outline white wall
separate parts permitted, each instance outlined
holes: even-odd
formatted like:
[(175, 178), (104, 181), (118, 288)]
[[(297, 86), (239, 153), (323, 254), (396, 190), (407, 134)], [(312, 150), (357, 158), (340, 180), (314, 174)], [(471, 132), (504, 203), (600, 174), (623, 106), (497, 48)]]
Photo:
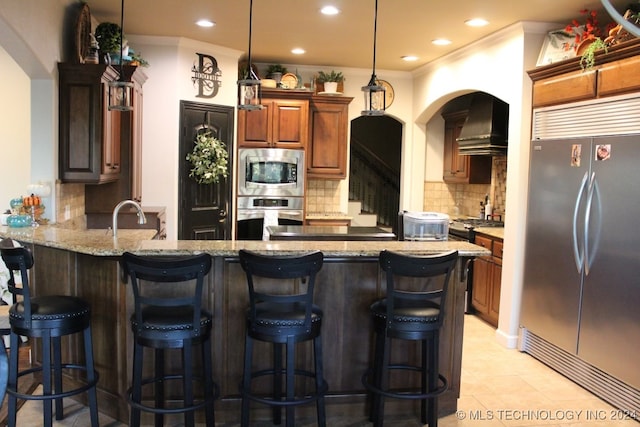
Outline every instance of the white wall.
[[(443, 122), (434, 115), (446, 102), (462, 94), (477, 91), (487, 92), (507, 102), (510, 108), (509, 127), (509, 147), (507, 165), (507, 196), (504, 252), (499, 325), (496, 334), (498, 341), (511, 348), (516, 347), (517, 339), (522, 281), (521, 275), (524, 255), (524, 234), (528, 181), (528, 159), (530, 132), (531, 100), (531, 82), (525, 71), (534, 67), (544, 36), (549, 29), (549, 25), (536, 23), (518, 23), (432, 63), (414, 73), (415, 94), (413, 99), (416, 125), (422, 132), (415, 132), (414, 147), (426, 145), (426, 174), (415, 172), (412, 176), (413, 181), (428, 178), (432, 180), (441, 175), (442, 161), (442, 140), (439, 131), (430, 129), (434, 126), (441, 127)], [(441, 174), (431, 173), (431, 168)]]
[(13, 198), (26, 195), (27, 187), (30, 181), (31, 165), (31, 153), (30, 110), (31, 106), (29, 78), (24, 72), (0, 45), (0, 90), (3, 100), (0, 104), (0, 149), (2, 161), (0, 163), (0, 211), (4, 212), (4, 210), (9, 208), (9, 201)]
[[(143, 71), (149, 76), (143, 88), (144, 97), (143, 110), (143, 147), (142, 184), (143, 204), (149, 206), (167, 206), (167, 239), (177, 239), (178, 204), (179, 140), (179, 105), (182, 100), (228, 106), (235, 106), (237, 102), (237, 65), (241, 52), (184, 38), (157, 37), (128, 35), (128, 39), (131, 46), (149, 62), (150, 66)], [(191, 67), (198, 61), (197, 53), (214, 56), (222, 73), (222, 85), (217, 95), (213, 98), (197, 98), (197, 88), (193, 86), (191, 79)]]

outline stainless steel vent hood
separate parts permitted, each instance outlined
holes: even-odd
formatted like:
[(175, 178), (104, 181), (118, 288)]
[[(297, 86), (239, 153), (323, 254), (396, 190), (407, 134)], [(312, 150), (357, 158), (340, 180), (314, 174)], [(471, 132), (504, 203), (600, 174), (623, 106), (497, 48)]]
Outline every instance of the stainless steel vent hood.
[(474, 95), (470, 103), (468, 116), (457, 139), (459, 147), (459, 154), (464, 155), (506, 155), (507, 151), (508, 133), (508, 122), (509, 108), (508, 104), (488, 94), (480, 93)]

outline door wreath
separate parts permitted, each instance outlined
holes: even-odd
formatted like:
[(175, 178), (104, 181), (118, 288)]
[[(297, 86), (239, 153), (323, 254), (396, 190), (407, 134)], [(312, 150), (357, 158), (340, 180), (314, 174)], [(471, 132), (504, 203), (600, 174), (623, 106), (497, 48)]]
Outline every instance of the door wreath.
[(207, 184), (218, 183), (221, 177), (226, 178), (228, 175), (228, 153), (224, 143), (218, 139), (212, 136), (210, 132), (196, 134), (194, 147), (191, 153), (187, 154), (186, 160), (190, 162), (192, 166), (189, 176), (193, 178), (200, 184)]

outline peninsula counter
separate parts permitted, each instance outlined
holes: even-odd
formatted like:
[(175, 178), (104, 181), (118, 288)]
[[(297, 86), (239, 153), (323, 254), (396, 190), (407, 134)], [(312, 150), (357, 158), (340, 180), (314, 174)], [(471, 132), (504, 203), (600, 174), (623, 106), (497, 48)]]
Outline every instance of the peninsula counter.
[[(325, 312), (322, 329), (325, 376), (330, 387), (327, 402), (328, 415), (335, 413), (365, 416), (367, 401), (360, 377), (371, 362), (372, 346), (372, 329), (369, 316), (369, 304), (384, 294), (384, 281), (376, 263), (380, 250), (386, 249), (412, 254), (432, 254), (454, 249), (459, 251), (460, 259), (447, 303), (447, 312), (440, 343), (440, 371), (448, 378), (450, 387), (440, 398), (440, 415), (446, 415), (456, 410), (460, 387), (466, 264), (473, 257), (490, 255), (486, 249), (466, 242), (430, 242), (286, 241), (196, 241), (151, 240), (155, 231), (121, 229), (117, 241), (104, 230), (73, 230), (49, 226), (18, 229), (0, 227), (0, 238), (13, 238), (33, 250), (35, 262), (32, 281), (35, 294), (59, 294), (76, 295), (87, 300), (92, 306), (93, 331), (96, 367), (99, 372), (99, 410), (126, 423), (129, 409), (125, 397), (131, 375), (132, 341), (128, 320), (132, 310), (132, 296), (129, 287), (122, 281), (118, 259), (125, 250), (140, 255), (187, 255), (208, 252), (213, 258), (213, 268), (206, 281), (206, 306), (215, 315), (212, 340), (214, 379), (220, 385), (221, 399), (216, 402), (216, 417), (219, 422), (238, 422), (240, 415), (238, 386), (241, 379), (245, 324), (244, 315), (248, 302), (245, 278), (237, 258), (238, 250), (245, 249), (271, 254), (299, 254), (319, 249), (325, 254), (325, 263), (317, 279), (316, 302)], [(416, 409), (414, 402), (389, 400), (387, 414), (402, 413)], [(80, 344), (77, 339), (63, 341), (67, 355), (73, 355)], [(251, 416), (268, 418), (269, 412), (258, 406)], [(417, 358), (417, 349), (409, 342), (402, 350)], [(298, 357), (308, 363), (311, 356), (310, 349), (303, 348)], [(256, 360), (254, 364), (267, 366), (270, 360)], [(301, 413), (307, 410), (312, 414), (314, 405), (298, 409)], [(40, 359), (39, 350), (34, 348), (35, 361)], [(65, 378), (66, 382), (75, 382), (75, 378)], [(256, 354), (267, 353), (258, 347)]]

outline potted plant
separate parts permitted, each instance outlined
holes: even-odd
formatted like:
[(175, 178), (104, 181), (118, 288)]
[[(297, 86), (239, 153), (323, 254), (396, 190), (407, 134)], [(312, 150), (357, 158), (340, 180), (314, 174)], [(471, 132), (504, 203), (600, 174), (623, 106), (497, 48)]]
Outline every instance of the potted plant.
[(582, 70), (587, 70), (593, 67), (595, 63), (595, 52), (603, 48), (605, 52), (608, 46), (600, 36), (608, 36), (613, 24), (608, 25), (605, 29), (600, 27), (597, 17), (597, 11), (594, 10), (582, 9), (579, 14), (586, 16), (585, 23), (581, 25), (578, 20), (574, 19), (571, 23), (566, 26), (565, 30), (567, 33), (575, 35), (575, 47), (576, 55), (581, 57), (580, 63)]
[(318, 83), (322, 83), (324, 87), (324, 92), (333, 93), (337, 92), (338, 83), (343, 82), (344, 78), (342, 73), (332, 70), (328, 73), (323, 72), (325, 71), (320, 71), (317, 79)]
[(276, 81), (276, 84), (279, 84), (283, 75), (283, 74), (287, 73), (287, 69), (280, 64), (273, 64), (268, 66), (267, 71), (267, 77), (272, 79)]
[(108, 54), (117, 53), (119, 54), (121, 42), (120, 27), (118, 24), (107, 22), (100, 23), (96, 28), (94, 35), (99, 45), (99, 49), (103, 54), (108, 53)]

